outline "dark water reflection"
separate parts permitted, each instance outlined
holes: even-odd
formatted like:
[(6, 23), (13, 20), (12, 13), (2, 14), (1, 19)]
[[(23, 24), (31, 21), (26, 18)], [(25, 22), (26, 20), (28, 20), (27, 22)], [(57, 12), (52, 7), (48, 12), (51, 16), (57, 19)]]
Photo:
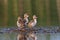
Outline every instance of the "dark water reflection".
[[(60, 33), (49, 33), (51, 34), (47, 33), (40, 33), (42, 34), (38, 33), (35, 35), (37, 36), (37, 40), (60, 40)], [(17, 33), (13, 33), (9, 34), (10, 33), (3, 33), (5, 34), (0, 34), (0, 40), (17, 40), (18, 33), (17, 35)]]

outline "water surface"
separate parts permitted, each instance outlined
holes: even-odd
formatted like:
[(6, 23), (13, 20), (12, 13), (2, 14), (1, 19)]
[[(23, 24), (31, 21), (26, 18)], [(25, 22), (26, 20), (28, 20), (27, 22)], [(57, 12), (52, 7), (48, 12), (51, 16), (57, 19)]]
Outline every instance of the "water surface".
[[(36, 40), (60, 40), (60, 33), (37, 33), (36, 35), (38, 39)], [(17, 40), (17, 37), (18, 33), (2, 33), (4, 34), (0, 34), (0, 40)]]

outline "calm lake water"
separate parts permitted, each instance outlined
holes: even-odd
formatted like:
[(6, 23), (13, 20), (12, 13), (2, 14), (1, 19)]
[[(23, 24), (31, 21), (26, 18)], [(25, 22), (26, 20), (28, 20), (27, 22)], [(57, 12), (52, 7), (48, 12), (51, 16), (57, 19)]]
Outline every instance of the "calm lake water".
[[(36, 35), (38, 39), (36, 40), (60, 40), (60, 33), (37, 33)], [(17, 35), (19, 34), (15, 33), (2, 33), (4, 34), (0, 34), (0, 40), (17, 40)]]

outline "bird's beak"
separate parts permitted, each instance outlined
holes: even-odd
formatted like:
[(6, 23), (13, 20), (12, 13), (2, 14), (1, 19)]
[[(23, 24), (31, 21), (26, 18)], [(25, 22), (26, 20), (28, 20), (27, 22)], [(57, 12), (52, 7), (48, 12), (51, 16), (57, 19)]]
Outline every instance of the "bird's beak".
[(34, 17), (37, 19), (39, 17)]
[(29, 16), (30, 15), (26, 16), (29, 17)]

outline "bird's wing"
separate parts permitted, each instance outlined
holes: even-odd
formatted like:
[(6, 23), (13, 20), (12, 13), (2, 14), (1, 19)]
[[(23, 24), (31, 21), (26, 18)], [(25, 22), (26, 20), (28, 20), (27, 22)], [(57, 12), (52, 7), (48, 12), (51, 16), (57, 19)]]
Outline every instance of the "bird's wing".
[(28, 23), (28, 27), (32, 27), (33, 20), (32, 20)]

